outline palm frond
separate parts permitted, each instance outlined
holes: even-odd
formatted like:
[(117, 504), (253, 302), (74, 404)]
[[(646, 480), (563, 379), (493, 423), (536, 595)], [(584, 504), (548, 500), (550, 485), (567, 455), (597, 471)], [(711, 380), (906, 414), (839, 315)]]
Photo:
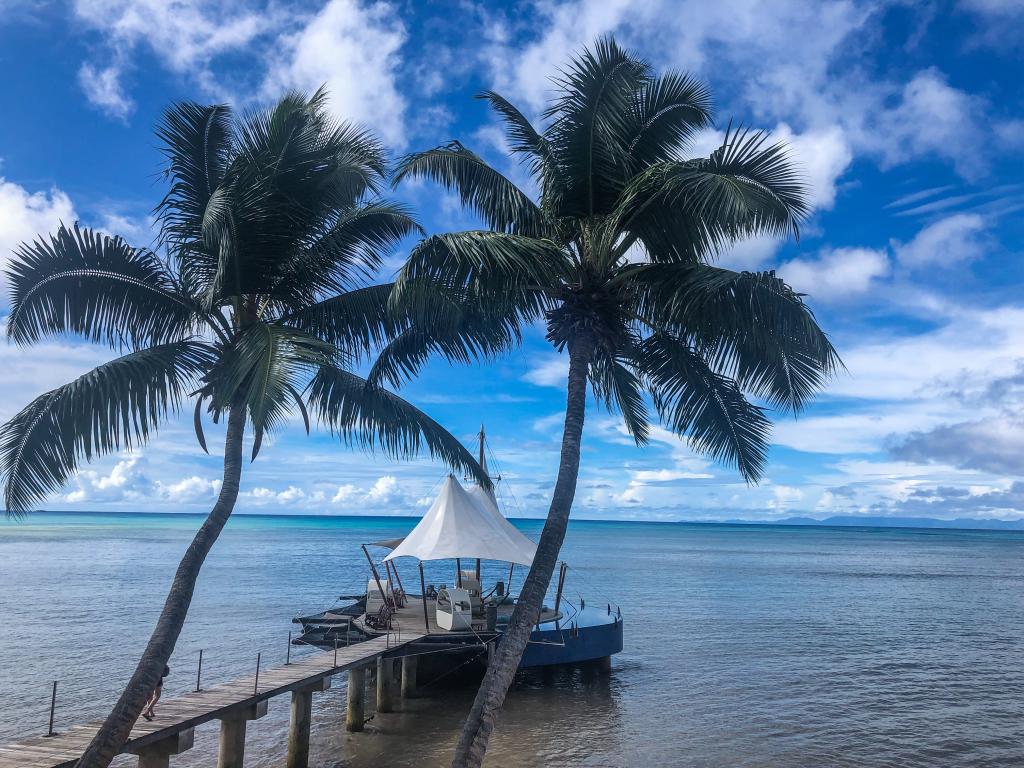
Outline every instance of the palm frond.
[(655, 261), (706, 260), (738, 241), (756, 235), (779, 237), (799, 234), (799, 222), (809, 211), (805, 186), (790, 161), (784, 144), (767, 145), (768, 134), (739, 129), (728, 133), (722, 146), (707, 159), (655, 163), (637, 175), (623, 191), (615, 210), (621, 227), (641, 240), (650, 258)]
[(171, 181), (170, 189), (157, 208), (164, 239), (178, 243), (199, 239), (201, 222), (208, 200), (223, 178), (232, 148), (231, 111), (227, 105), (203, 105), (183, 100), (166, 109), (155, 131), (162, 145), (161, 150), (167, 159), (166, 174)]
[(686, 438), (694, 449), (724, 463), (735, 466), (748, 482), (756, 482), (762, 476), (767, 458), (770, 423), (762, 410), (748, 401), (734, 381), (714, 371), (697, 351), (665, 334), (657, 333), (638, 345), (634, 358), (634, 365), (640, 377), (653, 395), (656, 410), (672, 431)]
[(533, 237), (543, 237), (546, 229), (543, 215), (539, 207), (519, 188), (480, 157), (457, 141), (453, 141), (446, 146), (408, 155), (400, 161), (394, 177), (395, 185), (407, 178), (427, 178), (459, 194), (462, 204), (474, 211), (494, 230)]
[(629, 433), (639, 446), (647, 445), (649, 437), (650, 420), (640, 381), (626, 365), (607, 354), (596, 354), (592, 361), (589, 375), (596, 399), (604, 403), (609, 411), (617, 410), (622, 417)]
[(535, 316), (545, 308), (547, 300), (544, 292), (560, 283), (570, 270), (565, 254), (551, 241), (488, 231), (466, 231), (432, 236), (424, 240), (413, 249), (396, 282), (396, 301), (401, 302), (410, 286), (420, 281), (432, 282), (454, 294), (465, 292), (479, 300), (492, 303), (492, 312), (500, 312), (499, 307), (528, 316)]
[(454, 437), (430, 417), (400, 397), (341, 368), (325, 365), (316, 373), (307, 391), (310, 406), (322, 422), (347, 443), (370, 449), (379, 447), (395, 458), (406, 458), (416, 455), (425, 447), (431, 456), (442, 460), (454, 469), (467, 472), (487, 488), (492, 482), (468, 450)]
[[(372, 383), (386, 382), (395, 387), (414, 377), (431, 356), (438, 355), (450, 363), (472, 364), (493, 359), (509, 350), (521, 340), (520, 325), (523, 321), (516, 313), (494, 308), (465, 293), (452, 295), (420, 282), (415, 287), (407, 285), (404, 294), (405, 307), (397, 311), (402, 313), (405, 327), (382, 348), (367, 378)], [(426, 291), (414, 290), (423, 287), (434, 289)]]
[(369, 286), (348, 291), (302, 308), (281, 318), (280, 322), (323, 340), (343, 350), (354, 359), (359, 358), (368, 353), (371, 348), (382, 345), (397, 334), (402, 326), (400, 319), (389, 309), (389, 301), (393, 288), (393, 283)]
[(499, 115), (504, 123), (512, 152), (525, 156), (533, 178), (550, 194), (552, 181), (557, 177), (557, 162), (552, 149), (545, 138), (538, 132), (520, 110), (505, 98), (493, 91), (488, 90), (477, 94), (476, 98), (486, 100)]
[(690, 340), (715, 369), (735, 379), (740, 387), (776, 406), (799, 412), (842, 364), (835, 350), (802, 297), (772, 272), (737, 272), (704, 264), (673, 264), (632, 265), (622, 270), (622, 278), (630, 283), (638, 314), (651, 325)]
[(544, 134), (556, 157), (561, 181), (558, 216), (594, 216), (610, 213), (628, 176), (624, 154), (631, 132), (630, 116), (635, 94), (651, 76), (649, 66), (618, 46), (610, 37), (598, 38), (593, 48), (580, 51), (555, 81), (560, 93), (543, 115), (551, 124)]
[(258, 451), (263, 434), (276, 428), (282, 424), (293, 403), (293, 394), (319, 366), (333, 364), (339, 355), (336, 348), (322, 340), (294, 328), (272, 323), (254, 322), (245, 327), (237, 339), (223, 354), (210, 378), (208, 389), (212, 395), (211, 410), (218, 413), (230, 408), (243, 406), (247, 409), (257, 441), (254, 446), (253, 459)]
[(292, 306), (304, 306), (326, 294), (342, 293), (366, 284), (379, 270), (384, 261), (398, 243), (409, 234), (424, 233), (406, 205), (380, 200), (376, 200), (344, 210), (308, 243), (290, 258), (282, 261), (276, 280), (265, 291)]
[(711, 96), (706, 86), (694, 77), (682, 73), (670, 72), (663, 75), (652, 77), (643, 83), (635, 93), (633, 106), (629, 114), (629, 130), (631, 134), (623, 149), (631, 171), (635, 172), (653, 163), (674, 159), (698, 130), (710, 126), (712, 122)]
[(54, 235), (19, 247), (6, 269), (11, 288), (11, 311), (7, 325), (8, 336), (20, 345), (32, 344), (44, 336), (72, 333), (117, 347), (151, 345), (187, 337), (199, 324), (201, 315), (191, 298), (181, 292), (173, 276), (153, 253), (128, 246), (123, 240), (80, 228), (76, 225), (70, 229), (62, 224)]
[(0, 429), (0, 463), (5, 489), (5, 503), (8, 514), (19, 515), (60, 488), (78, 468), (80, 463), (120, 450), (132, 449), (146, 442), (161, 420), (177, 409), (183, 396), (199, 381), (213, 360), (213, 350), (205, 343), (187, 340), (142, 349), (103, 364), (71, 382), (39, 396)]

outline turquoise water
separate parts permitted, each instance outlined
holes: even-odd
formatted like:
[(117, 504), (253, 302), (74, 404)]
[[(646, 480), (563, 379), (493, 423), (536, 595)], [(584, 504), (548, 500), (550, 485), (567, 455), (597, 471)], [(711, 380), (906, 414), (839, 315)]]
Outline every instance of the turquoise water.
[[(1001, 532), (573, 522), (563, 554), (571, 567), (567, 589), (585, 594), (592, 605), (615, 599), (625, 614), (626, 646), (609, 678), (578, 670), (524, 678), (512, 691), (487, 765), (658, 766), (984, 766), (1024, 764), (1024, 533)], [(59, 679), (57, 728), (102, 715), (128, 675), (150, 630), (173, 570), (200, 518), (194, 516), (38, 514), (21, 523), (0, 522), (0, 742), (45, 731), (51, 680)], [(283, 663), (291, 616), (323, 609), (339, 594), (361, 590), (369, 573), (358, 544), (400, 534), (413, 525), (407, 518), (234, 517), (208, 560), (167, 681), (167, 696), (193, 687), (199, 649), (204, 649), (204, 680), (211, 683), (251, 671), (259, 651), (267, 664)], [(313, 760), (318, 766), (444, 766), (459, 722), (472, 697), (472, 689), (428, 691), (428, 697), (405, 703), (403, 713), (375, 716), (365, 734), (345, 735), (342, 726), (343, 689), (317, 696)], [(250, 725), (247, 766), (283, 766), (288, 701), (278, 699), (267, 717)], [(196, 748), (173, 761), (180, 766), (213, 765), (217, 727), (199, 729)], [(450, 582), (450, 564), (437, 564), (427, 578)], [(537, 536), (539, 522), (520, 522), (526, 534)], [(505, 577), (504, 568), (494, 567), (485, 578)], [(402, 578), (413, 581), (416, 571), (406, 565)]]

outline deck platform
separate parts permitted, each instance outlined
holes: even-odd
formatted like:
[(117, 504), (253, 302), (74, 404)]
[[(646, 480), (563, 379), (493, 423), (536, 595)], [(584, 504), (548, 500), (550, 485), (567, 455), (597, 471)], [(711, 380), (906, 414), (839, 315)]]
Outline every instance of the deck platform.
[[(333, 651), (318, 652), (287, 665), (259, 671), (258, 686), (255, 674), (160, 702), (155, 720), (149, 721), (139, 718), (123, 751), (137, 753), (150, 746), (165, 742), (187, 732), (191, 740), (190, 729), (210, 721), (244, 717), (244, 713), (269, 699), (288, 692), (312, 689), (326, 679), (343, 672), (366, 667), (378, 659), (422, 638), (424, 633), (410, 623), (403, 627), (400, 636), (393, 633)], [(76, 726), (50, 737), (39, 736), (20, 743), (0, 747), (0, 768), (69, 768), (74, 765), (101, 725), (101, 720), (84, 725)], [(422, 610), (419, 621), (422, 628)]]

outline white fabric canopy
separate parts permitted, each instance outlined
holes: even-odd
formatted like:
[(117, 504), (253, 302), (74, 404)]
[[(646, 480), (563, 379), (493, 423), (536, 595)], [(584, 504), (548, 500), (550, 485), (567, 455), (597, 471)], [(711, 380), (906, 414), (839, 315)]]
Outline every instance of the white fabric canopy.
[(493, 500), (481, 489), (479, 495), (465, 490), (453, 476), (449, 476), (436, 500), (418, 524), (393, 551), (383, 559), (390, 560), (404, 556), (411, 556), (421, 560), (452, 559), (456, 558), (496, 560), (526, 565), (531, 565), (537, 547), (502, 516)]

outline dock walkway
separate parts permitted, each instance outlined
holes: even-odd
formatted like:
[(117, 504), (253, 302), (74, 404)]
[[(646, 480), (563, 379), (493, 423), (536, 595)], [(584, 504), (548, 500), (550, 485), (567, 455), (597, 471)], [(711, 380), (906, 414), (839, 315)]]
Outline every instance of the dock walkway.
[[(351, 680), (363, 681), (366, 667), (399, 649), (421, 639), (423, 633), (403, 632), (400, 638), (380, 637), (333, 651), (319, 652), (286, 665), (261, 671), (229, 682), (161, 701), (157, 708), (157, 716), (152, 722), (139, 718), (123, 751), (140, 755), (140, 768), (166, 766), (170, 755), (177, 754), (191, 747), (193, 727), (214, 720), (222, 721), (219, 767), (241, 766), (246, 721), (265, 715), (268, 699), (292, 692), (292, 730), (289, 741), (289, 766), (302, 766), (307, 764), (311, 693), (330, 687), (330, 677), (343, 672), (357, 673)], [(101, 720), (68, 729), (51, 737), (39, 736), (20, 743), (0, 747), (0, 768), (68, 768), (73, 766), (101, 725)], [(363, 694), (350, 691), (350, 699)]]

